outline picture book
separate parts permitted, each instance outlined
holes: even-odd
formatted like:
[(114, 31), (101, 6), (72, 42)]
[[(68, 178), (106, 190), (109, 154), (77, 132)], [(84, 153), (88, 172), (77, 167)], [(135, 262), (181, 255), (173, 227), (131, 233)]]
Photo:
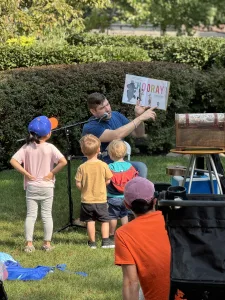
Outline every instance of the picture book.
[(161, 80), (144, 77), (127, 74), (126, 75), (122, 103), (124, 103), (136, 105), (138, 99), (140, 101), (140, 105), (143, 106), (157, 107), (159, 109), (166, 110), (167, 108), (170, 83), (171, 82)]

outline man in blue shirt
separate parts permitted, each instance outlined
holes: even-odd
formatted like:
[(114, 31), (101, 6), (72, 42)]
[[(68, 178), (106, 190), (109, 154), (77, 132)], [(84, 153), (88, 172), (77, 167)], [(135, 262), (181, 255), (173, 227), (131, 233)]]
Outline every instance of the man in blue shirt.
[[(154, 111), (155, 107), (151, 108), (145, 107), (140, 106), (140, 101), (138, 101), (134, 109), (135, 113), (135, 119), (129, 121), (125, 116), (118, 112), (112, 110), (109, 102), (103, 94), (95, 92), (89, 95), (87, 101), (88, 107), (93, 116), (89, 120), (89, 122), (84, 125), (82, 135), (91, 134), (95, 135), (100, 139), (101, 143), (101, 151), (103, 155), (103, 160), (108, 164), (112, 162), (112, 161), (108, 155), (106, 149), (108, 145), (112, 140), (119, 139), (123, 139), (131, 133), (133, 137), (143, 137), (145, 133), (144, 123), (143, 122), (149, 119), (155, 120), (156, 114)], [(131, 161), (131, 163), (139, 173), (139, 176), (147, 178), (147, 167), (144, 163)]]

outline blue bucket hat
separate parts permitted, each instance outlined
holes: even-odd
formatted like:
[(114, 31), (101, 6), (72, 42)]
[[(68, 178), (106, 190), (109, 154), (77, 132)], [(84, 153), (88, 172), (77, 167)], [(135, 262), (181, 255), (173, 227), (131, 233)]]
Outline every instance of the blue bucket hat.
[(45, 116), (38, 116), (31, 121), (28, 126), (28, 130), (29, 132), (33, 132), (39, 136), (40, 137), (42, 137), (48, 135), (52, 129), (56, 128), (58, 124), (58, 122), (56, 118), (49, 118)]

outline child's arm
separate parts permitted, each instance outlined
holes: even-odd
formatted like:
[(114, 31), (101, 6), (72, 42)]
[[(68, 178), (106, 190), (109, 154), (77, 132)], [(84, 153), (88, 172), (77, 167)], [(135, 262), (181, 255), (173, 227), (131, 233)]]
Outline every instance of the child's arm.
[(59, 161), (57, 165), (56, 164), (55, 168), (50, 171), (49, 174), (43, 177), (43, 180), (48, 181), (52, 180), (53, 179), (55, 174), (57, 174), (67, 163), (67, 159), (66, 161), (65, 157), (62, 157)]
[(82, 187), (81, 185), (81, 182), (76, 180), (76, 186), (80, 191)]
[(78, 189), (79, 190), (83, 189), (82, 188), (82, 177), (83, 179), (82, 165), (78, 167), (75, 177), (75, 182), (76, 186)]
[(22, 166), (16, 159), (12, 158), (11, 157), (10, 163), (15, 169), (23, 175), (27, 177), (28, 179), (32, 181), (35, 180), (35, 177), (33, 176), (25, 170)]
[(113, 176), (113, 175), (108, 165), (106, 165), (105, 174), (106, 185), (108, 185), (110, 183), (111, 179)]

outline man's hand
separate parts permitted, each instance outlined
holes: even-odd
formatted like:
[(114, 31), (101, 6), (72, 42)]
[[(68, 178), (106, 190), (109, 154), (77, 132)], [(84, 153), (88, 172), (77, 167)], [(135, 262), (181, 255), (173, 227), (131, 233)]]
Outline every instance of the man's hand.
[(45, 181), (49, 181), (53, 180), (54, 176), (55, 175), (51, 172), (49, 172), (48, 175), (43, 177), (44, 182)]
[(137, 100), (137, 102), (134, 110), (135, 112), (135, 116), (137, 117), (144, 113), (146, 110), (147, 109), (151, 108), (149, 107), (141, 106), (140, 104), (140, 100)]
[(156, 116), (156, 114), (154, 110), (158, 107), (151, 107), (153, 108), (149, 108), (142, 113), (138, 118), (142, 121), (145, 121), (149, 119), (155, 120)]

